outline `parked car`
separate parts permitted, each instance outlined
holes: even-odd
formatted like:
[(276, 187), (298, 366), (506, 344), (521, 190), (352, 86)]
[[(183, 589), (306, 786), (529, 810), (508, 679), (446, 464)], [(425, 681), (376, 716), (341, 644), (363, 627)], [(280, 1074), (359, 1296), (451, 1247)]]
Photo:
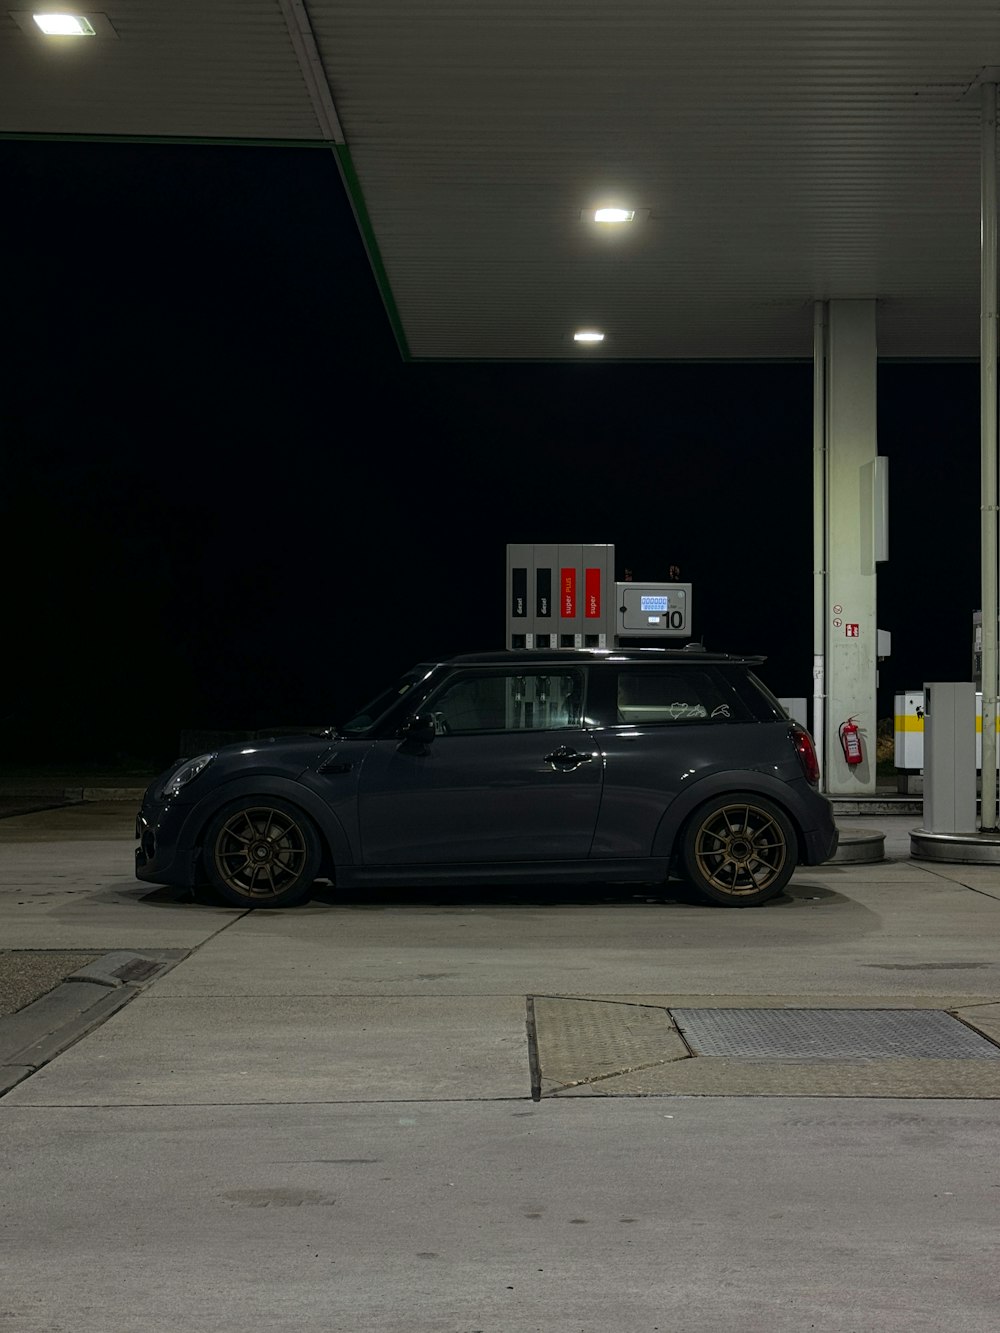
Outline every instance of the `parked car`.
[(141, 880), (185, 886), (212, 885), (227, 901), (243, 907), (288, 906), (304, 901), (317, 877), (341, 886), (531, 881), (661, 882), (678, 873), (712, 902), (742, 907), (761, 903), (781, 892), (798, 864), (818, 864), (834, 855), (838, 837), (829, 802), (819, 793), (817, 758), (809, 734), (793, 721), (752, 671), (763, 659), (685, 650), (494, 652), (417, 665), (354, 716), (322, 733), (229, 746), (179, 762), (147, 789), (137, 821), (136, 871)]

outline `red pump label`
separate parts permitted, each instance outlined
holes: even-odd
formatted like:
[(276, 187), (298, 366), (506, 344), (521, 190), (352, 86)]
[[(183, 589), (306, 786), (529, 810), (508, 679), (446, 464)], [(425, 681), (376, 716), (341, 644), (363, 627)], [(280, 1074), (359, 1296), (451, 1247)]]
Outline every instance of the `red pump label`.
[(576, 567), (563, 567), (561, 571), (561, 601), (560, 612), (562, 618), (573, 618), (577, 615), (576, 604)]
[(601, 569), (597, 567), (587, 567), (585, 571), (585, 618), (600, 618), (601, 612)]

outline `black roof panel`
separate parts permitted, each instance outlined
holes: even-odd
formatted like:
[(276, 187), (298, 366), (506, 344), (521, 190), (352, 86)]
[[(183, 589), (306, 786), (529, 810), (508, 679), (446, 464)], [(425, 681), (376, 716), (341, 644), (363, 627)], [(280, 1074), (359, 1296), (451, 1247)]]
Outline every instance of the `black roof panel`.
[(733, 663), (757, 666), (765, 661), (766, 657), (707, 652), (699, 647), (674, 649), (654, 648), (518, 650), (502, 650), (458, 655), (441, 661), (464, 665), (535, 665), (580, 662), (623, 661), (631, 663), (681, 662), (704, 663)]

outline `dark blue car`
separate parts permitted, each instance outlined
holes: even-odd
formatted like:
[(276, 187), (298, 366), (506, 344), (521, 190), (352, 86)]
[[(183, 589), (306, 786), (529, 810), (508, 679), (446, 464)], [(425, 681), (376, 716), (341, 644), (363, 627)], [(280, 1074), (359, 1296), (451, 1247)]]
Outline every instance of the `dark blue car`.
[(142, 880), (184, 886), (213, 885), (229, 902), (243, 907), (290, 906), (306, 900), (317, 877), (341, 886), (530, 880), (660, 882), (677, 873), (714, 902), (735, 906), (757, 905), (779, 893), (798, 864), (818, 864), (834, 855), (838, 837), (829, 802), (818, 791), (818, 766), (811, 738), (788, 715), (751, 670), (763, 659), (682, 650), (495, 652), (418, 665), (344, 724), (323, 733), (234, 745), (178, 763), (148, 788), (137, 821), (137, 875)]

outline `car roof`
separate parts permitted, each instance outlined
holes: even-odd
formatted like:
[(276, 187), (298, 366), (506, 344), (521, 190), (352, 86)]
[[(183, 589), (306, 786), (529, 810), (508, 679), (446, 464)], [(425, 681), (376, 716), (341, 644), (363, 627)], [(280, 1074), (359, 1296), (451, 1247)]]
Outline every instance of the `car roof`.
[(439, 664), (478, 666), (511, 666), (566, 665), (570, 663), (597, 663), (608, 662), (650, 665), (685, 662), (693, 664), (716, 663), (759, 665), (767, 659), (763, 656), (734, 655), (708, 652), (699, 644), (684, 648), (668, 649), (661, 648), (506, 650), (464, 654), (441, 660)]

